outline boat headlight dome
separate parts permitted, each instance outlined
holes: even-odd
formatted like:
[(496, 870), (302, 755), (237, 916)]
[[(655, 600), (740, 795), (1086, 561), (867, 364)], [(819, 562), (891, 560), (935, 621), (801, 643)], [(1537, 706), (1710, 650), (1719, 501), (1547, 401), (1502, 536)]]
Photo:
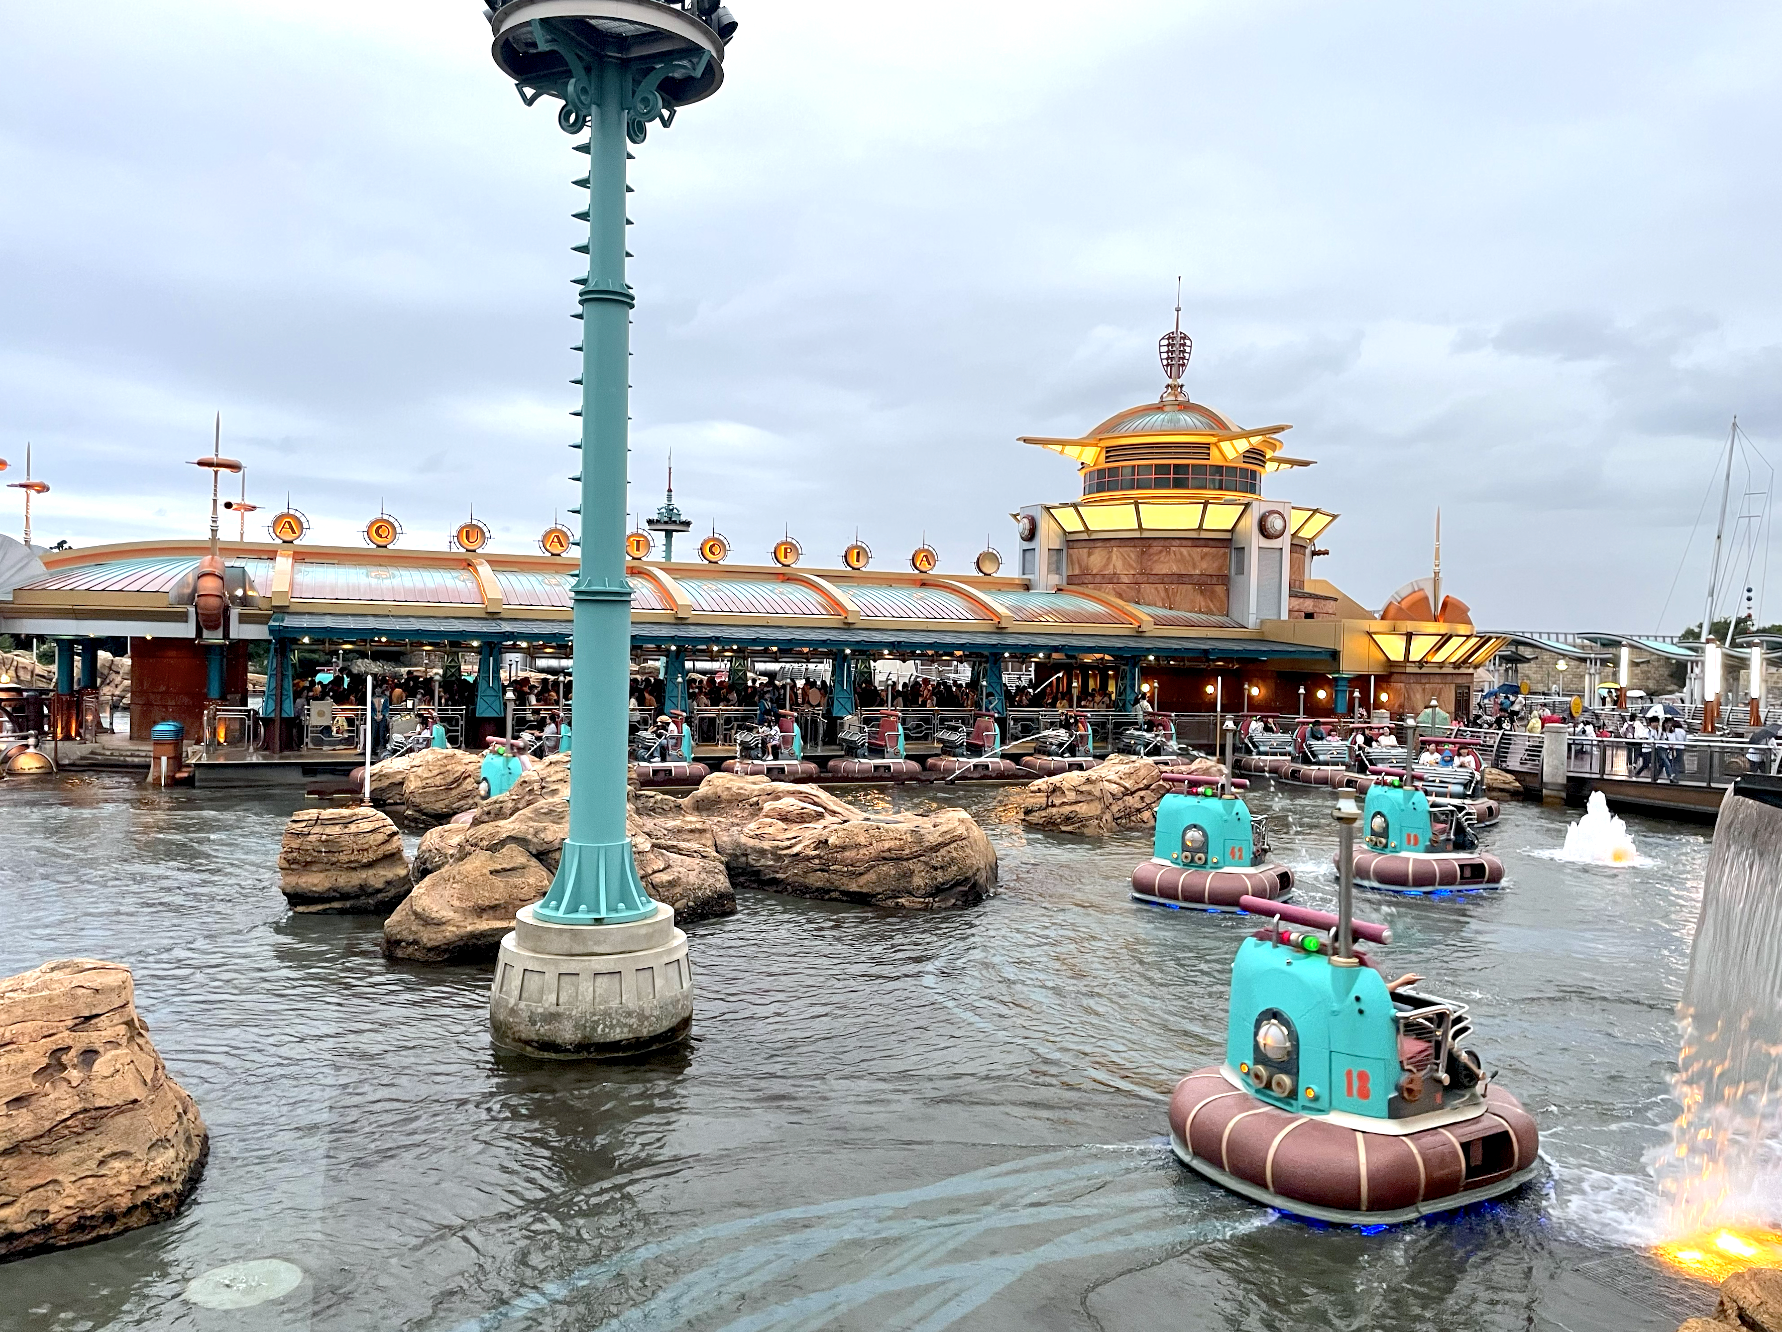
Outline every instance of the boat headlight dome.
[(1369, 831), (1372, 836), (1383, 839), (1387, 837), (1389, 829), (1388, 819), (1382, 811), (1376, 811), (1371, 818), (1369, 824)]
[(1293, 1050), (1293, 1036), (1285, 1024), (1272, 1018), (1265, 1021), (1257, 1028), (1256, 1041), (1258, 1048), (1265, 1058), (1273, 1063), (1284, 1063), (1291, 1057)]
[(1190, 853), (1203, 852), (1206, 848), (1208, 839), (1206, 829), (1199, 825), (1189, 825), (1184, 832), (1182, 842), (1183, 850)]

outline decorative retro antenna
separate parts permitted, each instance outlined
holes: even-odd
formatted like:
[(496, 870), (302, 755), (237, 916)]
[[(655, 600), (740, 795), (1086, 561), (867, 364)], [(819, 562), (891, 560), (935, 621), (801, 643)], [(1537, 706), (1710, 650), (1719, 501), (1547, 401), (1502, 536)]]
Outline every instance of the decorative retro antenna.
[(1159, 343), (1159, 357), (1168, 381), (1159, 401), (1174, 402), (1187, 400), (1182, 388), (1182, 380), (1192, 355), (1192, 340), (1180, 328), (1181, 302), (1181, 277), (1178, 275), (1178, 288), (1175, 309), (1175, 324), (1173, 330), (1162, 337)]
[(33, 496), (47, 493), (50, 489), (48, 483), (32, 478), (32, 446), (28, 441), (27, 446), (25, 469), (25, 479), (21, 482), (8, 483), (8, 488), (22, 489), (25, 497), (23, 538), (25, 545), (28, 549), (32, 545), (31, 512), (31, 501)]

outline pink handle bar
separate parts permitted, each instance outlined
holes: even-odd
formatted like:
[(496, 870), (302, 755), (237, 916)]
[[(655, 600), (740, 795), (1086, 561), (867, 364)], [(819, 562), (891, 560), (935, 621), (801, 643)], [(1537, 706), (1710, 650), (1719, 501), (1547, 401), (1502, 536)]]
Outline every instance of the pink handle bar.
[[(1221, 783), (1221, 779), (1202, 775), (1192, 775), (1180, 772), (1164, 771), (1159, 774), (1164, 782), (1177, 782), (1209, 788), (1217, 789)], [(1247, 790), (1249, 786), (1247, 779), (1234, 777), (1230, 782), (1231, 788), (1239, 790)]]
[[(1237, 900), (1239, 908), (1251, 914), (1266, 917), (1278, 917), (1284, 921), (1310, 928), (1334, 930), (1339, 922), (1337, 915), (1304, 907), (1271, 901), (1245, 894)], [(1351, 924), (1354, 937), (1386, 945), (1391, 942), (1390, 927), (1360, 920), (1352, 920)]]

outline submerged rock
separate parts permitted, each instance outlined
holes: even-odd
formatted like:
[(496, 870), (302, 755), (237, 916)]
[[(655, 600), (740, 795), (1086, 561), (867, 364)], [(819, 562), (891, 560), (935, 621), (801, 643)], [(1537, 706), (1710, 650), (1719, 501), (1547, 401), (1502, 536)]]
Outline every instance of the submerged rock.
[(1158, 764), (1146, 758), (1115, 753), (1095, 768), (1041, 778), (1011, 793), (1011, 799), (1025, 824), (1039, 829), (1091, 836), (1104, 836), (1118, 829), (1153, 825), (1158, 802), (1169, 789)]
[(928, 909), (973, 905), (995, 888), (997, 870), (995, 852), (983, 830), (962, 810), (944, 810), (932, 815), (870, 815), (814, 787), (772, 782), (765, 778), (714, 773), (681, 802), (684, 812), (705, 822), (733, 883), (810, 897), (908, 909)]
[(279, 855), (280, 887), (293, 909), (299, 912), (383, 912), (395, 906), (411, 890), (410, 870), (398, 829), (386, 815), (372, 808), (307, 808), (294, 813), (284, 829)]
[(552, 874), (517, 845), (507, 845), (497, 851), (471, 850), (421, 880), (384, 923), (382, 951), (390, 958), (425, 962), (456, 962), (492, 958), (520, 907), (542, 900), (549, 887)]
[(209, 1135), (197, 1105), (168, 1074), (133, 1003), (133, 978), (128, 968), (116, 963), (75, 958), (52, 963), (0, 981), (0, 1174), (0, 1259), (88, 1242), (172, 1217), (196, 1187), (208, 1158)]

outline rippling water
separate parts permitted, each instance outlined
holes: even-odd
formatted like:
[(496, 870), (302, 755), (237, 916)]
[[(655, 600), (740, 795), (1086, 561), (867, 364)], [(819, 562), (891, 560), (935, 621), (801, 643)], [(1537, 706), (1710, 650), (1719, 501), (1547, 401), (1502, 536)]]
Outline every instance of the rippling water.
[[(984, 819), (1001, 856), (1002, 892), (972, 912), (909, 916), (744, 892), (737, 917), (692, 928), (698, 997), (693, 1041), (681, 1051), (624, 1067), (535, 1064), (492, 1051), (486, 1031), (486, 969), (386, 963), (372, 919), (288, 916), (275, 886), (276, 837), (296, 797), (148, 791), (118, 779), (0, 782), (0, 975), (76, 954), (127, 961), (159, 1049), (210, 1122), (214, 1154), (196, 1200), (177, 1220), (102, 1244), (0, 1266), (0, 1327), (11, 1328), (641, 1329), (1242, 1328), (1673, 1328), (1677, 1320), (1625, 1302), (1572, 1269), (1608, 1249), (1649, 1239), (1656, 1198), (1642, 1158), (1666, 1139), (1681, 989), (1706, 851), (1705, 828), (1630, 820), (1648, 866), (1618, 869), (1558, 864), (1533, 854), (1563, 842), (1565, 813), (1512, 804), (1485, 841), (1510, 867), (1505, 891), (1464, 900), (1413, 902), (1361, 894), (1360, 914), (1394, 925), (1388, 964), (1426, 973), (1434, 990), (1471, 1004), (1486, 1063), (1538, 1116), (1551, 1169), (1543, 1186), (1456, 1217), (1368, 1235), (1277, 1219), (1184, 1171), (1167, 1152), (1164, 1097), (1181, 1073), (1219, 1058), (1237, 919), (1135, 906), (1125, 888), (1148, 834), (1091, 842), (1029, 833), (1002, 813), (997, 788), (863, 794), (862, 804), (920, 809), (944, 799)], [(1299, 901), (1332, 904), (1330, 794), (1262, 786), (1250, 803), (1274, 813), (1277, 855), (1303, 872)], [(223, 1314), (182, 1300), (185, 1282), (223, 1264), (255, 1257), (296, 1262), (306, 1280), (277, 1302)]]

